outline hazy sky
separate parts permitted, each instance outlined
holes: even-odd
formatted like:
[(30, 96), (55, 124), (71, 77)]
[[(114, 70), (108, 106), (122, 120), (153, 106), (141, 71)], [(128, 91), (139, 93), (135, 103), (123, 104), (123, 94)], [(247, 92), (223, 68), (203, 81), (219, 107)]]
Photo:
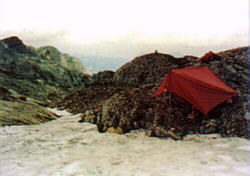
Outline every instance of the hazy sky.
[(130, 58), (153, 51), (157, 49), (161, 52), (168, 53), (178, 56), (189, 54), (200, 56), (205, 52), (209, 50), (219, 51), (240, 46), (248, 45), (249, 5), (248, 0), (0, 0), (0, 39), (12, 35), (17, 35), (23, 40), (25, 44), (37, 47), (45, 45), (53, 45), (63, 52), (70, 53), (71, 55), (117, 57)]

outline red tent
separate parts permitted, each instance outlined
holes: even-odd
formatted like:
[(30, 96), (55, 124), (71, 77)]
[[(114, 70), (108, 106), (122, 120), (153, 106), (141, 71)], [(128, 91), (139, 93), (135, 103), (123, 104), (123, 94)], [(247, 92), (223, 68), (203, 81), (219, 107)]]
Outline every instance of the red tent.
[(174, 69), (170, 70), (168, 74), (160, 85), (158, 89), (154, 92), (153, 96), (157, 96), (164, 91), (167, 90), (174, 93), (178, 95), (190, 103), (195, 107), (205, 114), (208, 114), (208, 112), (219, 104), (232, 97), (238, 94), (237, 92), (225, 84), (217, 77), (214, 74), (207, 66), (198, 66), (194, 67), (189, 67), (181, 69)]
[(205, 60), (212, 56), (218, 56), (216, 54), (211, 51), (207, 52), (203, 57), (202, 55), (201, 60)]

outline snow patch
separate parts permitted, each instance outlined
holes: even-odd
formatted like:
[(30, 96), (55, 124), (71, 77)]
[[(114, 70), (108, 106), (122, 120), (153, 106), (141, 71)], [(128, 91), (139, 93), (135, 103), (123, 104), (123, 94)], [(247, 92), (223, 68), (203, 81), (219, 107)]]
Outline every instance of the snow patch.
[(69, 116), (72, 114), (70, 113), (65, 110), (60, 110), (53, 108), (47, 108), (48, 110), (60, 116)]
[(229, 144), (221, 143), (217, 144), (215, 144), (214, 147), (228, 148), (229, 146)]
[(217, 135), (196, 135), (190, 137), (187, 141), (175, 141), (171, 139), (163, 139), (146, 136), (144, 130), (136, 130), (123, 135), (104, 133), (99, 133), (95, 124), (83, 123), (78, 123), (79, 115), (71, 115), (69, 112), (50, 109), (55, 113), (63, 116), (55, 120), (38, 125), (0, 127), (0, 175), (7, 176), (101, 176), (117, 176), (121, 175), (132, 176), (167, 176), (165, 175), (184, 176), (244, 176), (249, 171), (247, 154), (249, 150), (243, 150), (235, 153), (235, 148), (240, 149), (244, 149), (248, 144), (247, 140), (242, 138), (222, 138)]
[(249, 145), (244, 146), (240, 146), (236, 148), (240, 150), (250, 151), (250, 143)]
[(215, 176), (234, 176), (228, 173), (216, 173), (212, 175)]
[(217, 165), (208, 166), (209, 169), (214, 170), (223, 170), (228, 168), (228, 166), (219, 164)]
[(247, 174), (250, 174), (250, 167), (248, 166), (240, 166), (236, 167), (233, 167), (233, 169), (239, 172)]

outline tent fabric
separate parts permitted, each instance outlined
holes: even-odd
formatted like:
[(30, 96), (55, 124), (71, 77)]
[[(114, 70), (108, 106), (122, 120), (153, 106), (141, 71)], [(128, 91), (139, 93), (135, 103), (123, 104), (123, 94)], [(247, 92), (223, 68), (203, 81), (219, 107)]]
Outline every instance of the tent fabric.
[(205, 60), (212, 56), (218, 56), (216, 54), (211, 51), (207, 52), (203, 57), (202, 55), (201, 60)]
[(230, 98), (238, 94), (237, 92), (225, 84), (217, 77), (215, 75), (207, 66), (199, 66), (195, 67), (189, 67), (181, 69), (174, 69), (170, 70), (168, 74), (160, 85), (158, 89), (154, 92), (153, 96), (156, 96), (165, 91), (169, 91), (174, 93), (178, 95), (190, 103), (196, 108), (205, 114), (208, 114), (209, 111), (221, 103)]

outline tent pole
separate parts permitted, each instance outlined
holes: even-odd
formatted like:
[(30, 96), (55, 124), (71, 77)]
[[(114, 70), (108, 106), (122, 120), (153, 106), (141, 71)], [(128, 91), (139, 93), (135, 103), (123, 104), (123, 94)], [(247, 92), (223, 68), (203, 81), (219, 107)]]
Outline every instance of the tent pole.
[(154, 112), (154, 118), (153, 125), (156, 125), (156, 112)]
[(169, 92), (169, 106), (171, 110), (171, 92)]
[(194, 118), (194, 106), (192, 106), (192, 115)]

